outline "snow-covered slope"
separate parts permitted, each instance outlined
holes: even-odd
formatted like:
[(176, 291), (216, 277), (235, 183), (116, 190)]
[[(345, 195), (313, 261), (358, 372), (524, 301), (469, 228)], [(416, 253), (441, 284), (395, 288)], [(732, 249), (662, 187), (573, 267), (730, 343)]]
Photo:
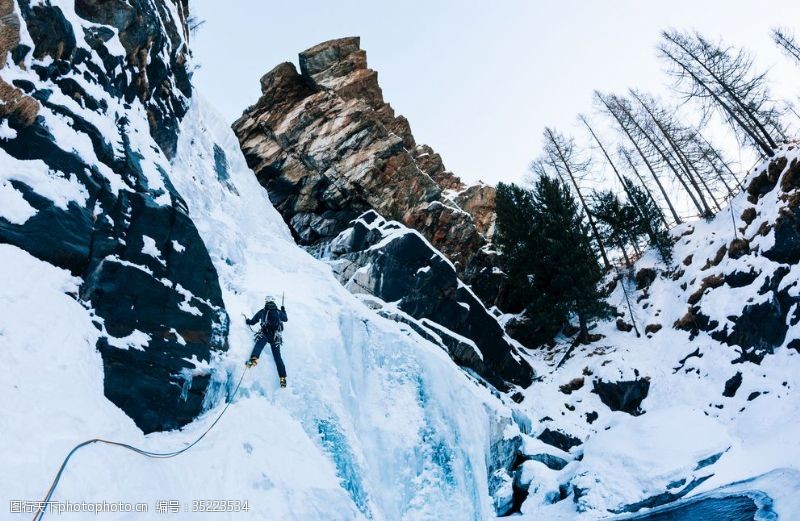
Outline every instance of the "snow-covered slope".
[[(296, 518), (351, 519), (366, 516), (378, 519), (423, 518), (480, 519), (492, 514), (487, 484), (488, 450), (494, 437), (513, 434), (509, 411), (484, 388), (467, 379), (442, 350), (394, 322), (378, 318), (341, 287), (328, 268), (296, 246), (281, 219), (242, 160), (232, 133), (196, 98), (183, 122), (170, 178), (185, 200), (218, 271), (226, 308), (231, 317), (228, 353), (208, 363), (198, 363), (197, 373), (209, 373), (212, 380), (208, 413), (181, 431), (143, 436), (131, 420), (102, 396), (103, 367), (94, 346), (99, 333), (91, 324), (92, 313), (71, 298), (81, 281), (15, 247), (2, 244), (2, 337), (7, 364), (1, 392), (6, 398), (2, 419), (4, 471), (0, 485), (4, 500), (40, 498), (64, 455), (78, 441), (98, 436), (129, 442), (154, 450), (171, 450), (196, 437), (212, 421), (251, 349), (251, 336), (241, 315), (259, 309), (264, 294), (280, 295), (284, 290), (290, 319), (285, 332), (284, 356), (290, 376), (290, 389), (280, 392), (275, 371), (268, 356), (246, 376), (241, 392), (220, 423), (202, 443), (177, 459), (152, 461), (116, 448), (93, 446), (83, 450), (71, 463), (54, 499), (97, 501), (147, 501), (152, 508), (158, 499), (249, 499), (252, 519)], [(224, 152), (227, 176), (222, 183), (214, 161), (215, 144)]]
[[(628, 309), (621, 282), (608, 300), (619, 311), (619, 320), (601, 321), (594, 332), (604, 335), (599, 341), (579, 348), (558, 368), (568, 346), (562, 345), (533, 364), (543, 380), (526, 390), (523, 405), (534, 420), (533, 436), (542, 436), (546, 429), (572, 437), (555, 439), (569, 452), (542, 448), (541, 441), (528, 436), (522, 450), (529, 455), (516, 477), (532, 484), (522, 510), (529, 519), (571, 519), (581, 513), (591, 518), (608, 516), (612, 512), (636, 511), (669, 502), (683, 495), (699, 495), (730, 483), (751, 479), (777, 469), (791, 469), (771, 478), (771, 490), (785, 498), (771, 507), (786, 520), (800, 517), (800, 505), (786, 500), (800, 491), (800, 402), (795, 394), (800, 382), (800, 355), (797, 350), (800, 315), (798, 208), (798, 149), (790, 144), (777, 152), (776, 159), (757, 166), (744, 181), (745, 190), (711, 221), (694, 221), (675, 228), (674, 266), (666, 266), (652, 251), (639, 261), (623, 283), (632, 307)], [(543, 452), (557, 455), (562, 462), (544, 461)], [(626, 330), (635, 323), (642, 335)]]

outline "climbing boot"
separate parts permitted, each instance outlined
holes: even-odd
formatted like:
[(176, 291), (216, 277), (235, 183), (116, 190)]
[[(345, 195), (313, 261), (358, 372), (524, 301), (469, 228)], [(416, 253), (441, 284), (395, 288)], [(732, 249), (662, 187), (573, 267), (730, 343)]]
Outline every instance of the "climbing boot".
[(286, 388), (287, 384), (287, 381), (286, 377), (280, 377), (280, 387), (282, 388)]

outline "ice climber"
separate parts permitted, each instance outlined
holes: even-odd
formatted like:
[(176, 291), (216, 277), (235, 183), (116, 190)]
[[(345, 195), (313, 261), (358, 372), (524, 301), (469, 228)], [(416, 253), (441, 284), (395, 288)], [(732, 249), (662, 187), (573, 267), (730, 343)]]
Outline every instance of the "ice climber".
[(282, 344), (282, 337), (283, 323), (288, 321), (287, 313), (283, 304), (278, 308), (272, 297), (267, 297), (263, 309), (259, 310), (251, 319), (247, 319), (247, 325), (261, 324), (256, 336), (254, 348), (249, 359), (246, 363), (247, 367), (255, 366), (266, 343), (270, 344), (280, 381), (280, 387), (286, 388), (286, 372), (280, 351)]

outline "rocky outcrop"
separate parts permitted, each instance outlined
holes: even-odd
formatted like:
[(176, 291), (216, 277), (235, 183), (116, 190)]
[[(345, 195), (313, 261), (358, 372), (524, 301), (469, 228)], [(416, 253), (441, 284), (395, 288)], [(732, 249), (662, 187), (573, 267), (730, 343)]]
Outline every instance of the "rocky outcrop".
[(8, 53), (17, 47), (20, 40), (20, 23), (19, 18), (14, 11), (14, 2), (11, 0), (0, 0), (0, 68), (5, 67)]
[[(800, 259), (800, 185), (797, 181), (800, 171), (797, 146), (790, 144), (776, 151), (776, 156), (753, 170), (746, 191), (746, 207), (741, 213), (742, 227), (738, 230), (743, 234), (725, 244), (721, 244), (714, 257), (707, 259), (701, 270), (711, 274), (689, 280), (687, 286), (689, 308), (684, 316), (674, 323), (674, 327), (691, 332), (693, 337), (704, 331), (713, 339), (736, 348), (739, 354), (734, 363), (750, 362), (760, 364), (764, 357), (786, 343), (791, 330), (800, 320), (800, 298), (797, 294), (798, 279), (791, 271)], [(741, 304), (723, 314), (714, 303), (726, 299), (725, 294), (733, 295), (735, 291), (747, 297), (726, 297)], [(685, 265), (692, 267), (693, 261)]]
[(303, 52), (299, 55), (300, 73), (289, 62), (278, 65), (261, 79), (262, 97), (232, 125), (249, 164), (302, 245), (312, 245), (328, 241), (345, 229), (353, 218), (370, 209), (417, 230), (456, 265), (459, 274), (469, 282), (486, 267), (484, 248), (493, 228), (494, 189), (483, 185), (465, 190), (463, 183), (445, 168), (439, 155), (427, 146), (417, 144), (404, 117), (395, 115), (391, 106), (384, 101), (375, 70), (367, 68), (366, 53), (359, 47), (359, 38), (345, 38), (322, 43)]
[[(397, 320), (406, 321), (404, 314), (416, 320), (411, 326), (419, 333), (441, 346), (459, 365), (469, 368), (501, 390), (507, 390), (513, 385), (527, 387), (532, 381), (532, 369), (520, 356), (493, 315), (489, 313), (470, 289), (460, 281), (452, 264), (438, 252), (418, 233), (396, 222), (387, 221), (371, 209), (357, 219), (328, 245), (327, 257), (336, 275), (345, 287), (355, 294), (367, 294), (378, 298), (383, 303), (379, 312)], [(402, 314), (392, 312), (392, 308), (399, 310)]]
[(601, 401), (613, 411), (622, 411), (632, 415), (637, 416), (642, 414), (641, 404), (648, 394), (650, 386), (650, 382), (649, 378), (626, 381), (608, 382), (600, 380), (596, 380), (593, 385), (593, 392), (599, 396)]
[(0, 97), (8, 86), (17, 92), (17, 107), (0, 113), (0, 124), (8, 128), (0, 142), (4, 163), (17, 166), (0, 172), (0, 183), (30, 207), (30, 216), (22, 218), (0, 212), (0, 242), (14, 245), (41, 259), (84, 279), (77, 298), (93, 311), (101, 337), (97, 346), (103, 358), (105, 395), (129, 415), (144, 432), (179, 428), (200, 414), (210, 377), (196, 372), (197, 366), (227, 348), (227, 318), (215, 269), (183, 200), (166, 175), (177, 137), (177, 126), (186, 109), (186, 97), (191, 93), (186, 66), (185, 2), (171, 2), (78, 0), (72, 3), (49, 2), (33, 5), (23, 0), (18, 5), (33, 47), (7, 37), (8, 1), (0, 0), (3, 45), (15, 44), (2, 75), (13, 81), (0, 84)]
[[(19, 89), (10, 84), (0, 76), (0, 117), (13, 118), (24, 126), (32, 124), (38, 113), (38, 103)], [(6, 66), (7, 56), (19, 48), (20, 38), (20, 20), (14, 9), (14, 2), (10, 0), (0, 0), (0, 69)]]
[[(186, 112), (192, 87), (189, 79), (188, 64), (188, 0), (175, 0), (151, 2), (147, 0), (75, 0), (75, 10), (78, 15), (90, 21), (115, 28), (126, 54), (124, 63), (119, 64), (129, 72), (132, 80), (125, 88), (124, 97), (129, 101), (134, 95), (144, 104), (152, 136), (170, 159), (174, 155), (177, 142), (177, 124)], [(109, 36), (101, 31), (90, 31), (86, 39), (94, 42), (91, 46), (103, 48), (101, 42)], [(99, 50), (104, 60), (116, 61), (118, 57), (113, 58)]]
[(487, 240), (491, 240), (494, 235), (496, 218), (496, 189), (492, 186), (481, 184), (476, 184), (468, 187), (458, 193), (454, 198), (456, 203), (463, 209), (473, 216), (474, 222), (478, 230)]

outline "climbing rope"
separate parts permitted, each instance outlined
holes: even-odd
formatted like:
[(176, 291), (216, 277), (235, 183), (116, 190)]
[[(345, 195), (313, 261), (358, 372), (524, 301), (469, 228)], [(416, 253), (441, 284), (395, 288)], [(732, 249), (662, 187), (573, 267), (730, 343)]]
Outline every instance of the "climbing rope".
[(248, 368), (246, 366), (241, 377), (227, 403), (221, 412), (211, 424), (197, 439), (187, 446), (175, 451), (169, 452), (153, 452), (138, 448), (128, 444), (119, 442), (96, 438), (85, 441), (75, 446), (67, 455), (57, 473), (45, 498), (41, 504), (39, 509), (35, 514), (33, 521), (39, 521), (43, 519), (48, 506), (54, 492), (60, 480), (68, 462), (74, 453), (83, 447), (95, 443), (101, 443), (121, 447), (150, 458), (156, 458), (163, 459), (175, 457), (189, 450), (204, 438), (219, 421), (225, 413), (232, 402), (233, 397), (235, 397), (241, 385)]

